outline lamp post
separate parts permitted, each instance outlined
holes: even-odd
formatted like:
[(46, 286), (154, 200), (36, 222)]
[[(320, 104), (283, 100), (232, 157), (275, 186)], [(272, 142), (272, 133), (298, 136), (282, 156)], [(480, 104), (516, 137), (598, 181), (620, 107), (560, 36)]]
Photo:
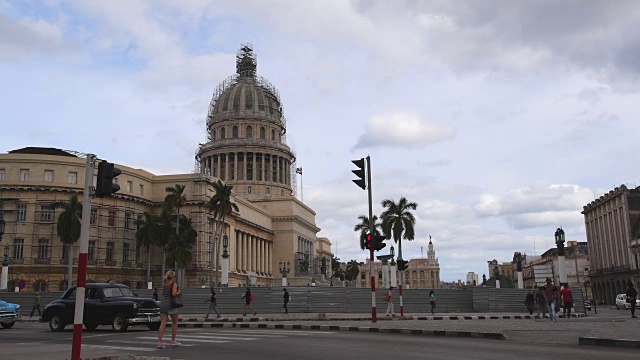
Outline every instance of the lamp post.
[(500, 288), (499, 271), (497, 264), (496, 264), (493, 271), (494, 271), (495, 285), (496, 288)]
[(223, 241), (222, 267), (222, 286), (224, 287), (228, 287), (229, 263), (229, 254), (227, 249), (229, 244), (229, 240), (227, 235), (225, 234), (222, 239)]
[(514, 261), (516, 264), (518, 286), (519, 289), (521, 289), (524, 287), (523, 284), (522, 263), (523, 257), (521, 253), (519, 252), (515, 252), (514, 255)]
[(390, 248), (390, 252), (391, 260), (389, 264), (390, 266), (390, 275), (391, 273), (390, 285), (394, 287), (397, 287), (397, 273), (396, 262), (394, 261), (395, 251), (394, 247), (392, 245)]
[(290, 274), (290, 262), (288, 261), (285, 263), (284, 264), (281, 260), (279, 263), (279, 270), (282, 276), (282, 286), (285, 287), (287, 286), (287, 276), (289, 272)]
[(565, 232), (560, 226), (555, 232), (554, 237), (555, 235), (555, 242), (557, 247), (558, 255), (558, 269), (559, 281), (560, 285), (567, 285), (567, 279), (565, 265), (565, 250), (564, 246), (565, 240)]
[[(8, 263), (9, 249), (8, 243), (4, 248), (4, 259), (2, 263), (2, 272), (0, 280), (0, 290), (7, 291), (8, 277), (8, 269), (9, 261)], [(0, 218), (0, 243), (5, 230), (5, 220)]]

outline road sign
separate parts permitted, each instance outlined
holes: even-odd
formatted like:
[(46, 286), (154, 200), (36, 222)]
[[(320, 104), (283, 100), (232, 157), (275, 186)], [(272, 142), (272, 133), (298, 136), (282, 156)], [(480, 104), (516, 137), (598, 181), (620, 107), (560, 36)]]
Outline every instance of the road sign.
[(19, 276), (20, 281), (21, 280), (25, 280), (25, 275), (21, 273)]
[(22, 279), (18, 280), (17, 285), (20, 290), (24, 289), (26, 285), (26, 280), (24, 278), (20, 278)]

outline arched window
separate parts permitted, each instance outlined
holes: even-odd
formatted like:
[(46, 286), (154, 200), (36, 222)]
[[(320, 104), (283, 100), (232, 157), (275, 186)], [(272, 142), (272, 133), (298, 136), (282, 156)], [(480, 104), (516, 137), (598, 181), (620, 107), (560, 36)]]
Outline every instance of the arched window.
[(270, 195), (270, 187), (266, 187), (265, 192), (267, 195)]
[(248, 194), (251, 194), (252, 192), (252, 187), (250, 186), (248, 186), (247, 191)]
[(252, 126), (251, 128), (251, 126), (247, 126), (246, 129), (246, 138), (253, 138)]
[(238, 139), (238, 128), (237, 126), (233, 126), (232, 129), (232, 138), (236, 139), (237, 137)]
[(265, 139), (266, 137), (266, 131), (264, 127), (261, 127), (260, 130), (260, 139)]
[(47, 283), (43, 280), (37, 280), (34, 284), (34, 291), (37, 292), (45, 292), (47, 287)]
[(361, 280), (366, 280), (366, 276), (364, 272), (362, 273), (361, 274)]
[(271, 140), (274, 141), (275, 141), (275, 131), (273, 128), (271, 131)]
[(223, 128), (221, 128), (221, 139), (225, 139), (226, 137), (226, 130), (223, 126)]
[(382, 278), (382, 272), (379, 272), (378, 275), (378, 279), (381, 280)]

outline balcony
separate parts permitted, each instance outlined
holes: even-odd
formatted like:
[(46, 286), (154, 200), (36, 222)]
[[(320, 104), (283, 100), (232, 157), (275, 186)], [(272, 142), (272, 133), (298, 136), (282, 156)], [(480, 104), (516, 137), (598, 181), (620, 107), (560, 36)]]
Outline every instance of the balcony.
[(589, 275), (592, 276), (596, 276), (610, 274), (625, 272), (631, 271), (630, 266), (626, 265), (622, 266), (618, 266), (606, 268), (591, 270), (589, 271)]
[(49, 258), (36, 258), (35, 260), (35, 264), (49, 264), (51, 263), (51, 259)]

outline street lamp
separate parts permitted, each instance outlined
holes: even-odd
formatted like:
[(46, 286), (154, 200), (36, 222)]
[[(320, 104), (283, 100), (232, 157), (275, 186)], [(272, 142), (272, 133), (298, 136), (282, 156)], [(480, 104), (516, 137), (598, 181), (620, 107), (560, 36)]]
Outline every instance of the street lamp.
[(560, 227), (554, 232), (556, 247), (557, 245), (558, 263), (558, 269), (559, 281), (560, 285), (568, 286), (565, 265), (565, 250), (564, 246), (565, 240), (565, 231)]
[(390, 256), (393, 258), (395, 255), (395, 250), (393, 246), (391, 246), (390, 249)]
[(229, 254), (227, 249), (229, 245), (229, 242), (228, 235), (224, 234), (222, 240), (223, 244), (222, 265), (222, 284), (223, 288), (228, 286), (229, 263)]
[(279, 263), (279, 270), (282, 276), (282, 286), (285, 287), (287, 286), (287, 276), (289, 272), (290, 274), (290, 262), (288, 261), (285, 263), (284, 264), (281, 260)]
[(558, 227), (554, 235), (555, 237), (555, 241), (558, 251), (558, 256), (564, 256), (565, 254), (564, 248), (565, 238), (565, 233), (563, 229)]

